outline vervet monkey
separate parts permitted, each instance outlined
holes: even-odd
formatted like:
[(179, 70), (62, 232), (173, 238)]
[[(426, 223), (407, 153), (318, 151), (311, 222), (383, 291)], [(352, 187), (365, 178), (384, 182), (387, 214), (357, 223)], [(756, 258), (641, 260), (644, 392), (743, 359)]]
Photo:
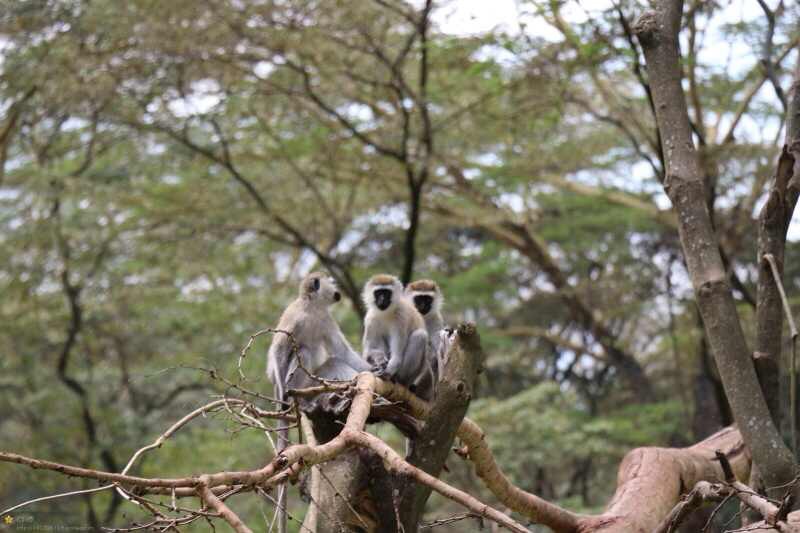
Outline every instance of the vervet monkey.
[[(267, 375), (274, 386), (275, 394), (280, 401), (287, 401), (287, 390), (308, 384), (307, 376), (300, 366), (313, 373), (322, 368), (328, 379), (349, 379), (357, 372), (371, 370), (370, 366), (353, 350), (330, 313), (329, 306), (341, 299), (334, 282), (326, 273), (314, 272), (305, 277), (300, 284), (298, 297), (284, 310), (276, 329), (292, 334), (275, 332), (267, 357)], [(282, 533), (286, 532), (286, 484), (280, 487), (278, 497), (278, 531)], [(278, 421), (278, 452), (282, 451), (288, 444), (288, 433), (285, 422)]]
[(422, 398), (427, 400), (431, 399), (433, 392), (433, 376), (427, 354), (428, 337), (423, 318), (405, 297), (402, 284), (395, 276), (380, 274), (372, 277), (365, 286), (362, 297), (367, 308), (363, 341), (363, 354), (365, 359), (372, 361), (376, 364), (373, 369), (378, 377), (384, 377), (403, 384)]
[(438, 284), (434, 281), (429, 279), (422, 279), (410, 283), (406, 288), (405, 292), (423, 318), (428, 336), (429, 350), (428, 356), (435, 380), (438, 381), (441, 371), (446, 350), (449, 345), (447, 334), (444, 330), (445, 326), (441, 311), (444, 299)]
[[(306, 276), (300, 284), (300, 295), (286, 308), (278, 322), (278, 330), (290, 332), (291, 336), (275, 332), (267, 357), (267, 374), (275, 386), (278, 399), (285, 401), (287, 391), (295, 386), (300, 378), (297, 374), (300, 365), (298, 359), (306, 369), (313, 372), (330, 358), (336, 358), (357, 372), (369, 371), (370, 367), (352, 348), (328, 309), (334, 303), (342, 299), (342, 295), (336, 289), (336, 285), (331, 277), (323, 272), (313, 272)], [(329, 364), (326, 379), (340, 379), (332, 371), (343, 366)]]
[(285, 401), (287, 391), (306, 381), (299, 364), (313, 373), (330, 359), (337, 360), (325, 366), (326, 379), (350, 379), (354, 372), (369, 371), (371, 367), (353, 350), (330, 313), (329, 306), (341, 299), (334, 282), (326, 273), (314, 272), (305, 277), (300, 284), (299, 295), (284, 311), (278, 323), (277, 330), (289, 332), (291, 336), (278, 332), (274, 334), (267, 358), (267, 374), (275, 387), (278, 400)]

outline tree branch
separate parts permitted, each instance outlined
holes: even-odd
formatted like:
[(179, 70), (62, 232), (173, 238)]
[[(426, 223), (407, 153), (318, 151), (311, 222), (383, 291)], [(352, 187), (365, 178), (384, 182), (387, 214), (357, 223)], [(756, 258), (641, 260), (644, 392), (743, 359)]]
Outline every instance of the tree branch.
[[(419, 434), (411, 443), (406, 459), (410, 464), (435, 477), (439, 476), (452, 447), (455, 436), (464, 419), (468, 406), (475, 392), (475, 383), (478, 375), (482, 368), (485, 357), (482, 351), (477, 330), (473, 324), (462, 324), (457, 329), (454, 341), (449, 347), (443, 368), (439, 369), (440, 376), (436, 388), (436, 394), (428, 409), (428, 417)], [(430, 488), (400, 483), (399, 487), (400, 491), (400, 519), (407, 531), (414, 527), (420, 522), (425, 504), (430, 494)]]
[[(287, 447), (267, 465), (257, 470), (240, 472), (221, 472), (194, 477), (174, 478), (144, 478), (77, 467), (31, 458), (8, 452), (0, 452), (0, 461), (17, 463), (37, 469), (47, 469), (68, 475), (116, 483), (126, 486), (175, 489), (188, 488), (200, 494), (208, 504), (222, 513), (223, 511), (209, 494), (216, 494), (215, 488), (225, 485), (241, 485), (267, 488), (285, 482), (296, 473), (298, 469), (328, 461), (353, 446), (368, 448), (379, 454), (393, 473), (407, 476), (468, 508), (471, 512), (487, 518), (517, 533), (528, 533), (525, 528), (504, 514), (482, 503), (468, 494), (447, 484), (403, 460), (394, 450), (379, 439), (363, 431), (372, 406), (373, 395), (383, 387), (392, 388), (393, 384), (385, 384), (369, 373), (363, 373), (358, 376), (355, 387), (355, 394), (344, 428), (339, 435), (330, 441), (320, 445), (300, 444)], [(227, 517), (228, 522), (234, 527), (238, 527), (235, 517)]]

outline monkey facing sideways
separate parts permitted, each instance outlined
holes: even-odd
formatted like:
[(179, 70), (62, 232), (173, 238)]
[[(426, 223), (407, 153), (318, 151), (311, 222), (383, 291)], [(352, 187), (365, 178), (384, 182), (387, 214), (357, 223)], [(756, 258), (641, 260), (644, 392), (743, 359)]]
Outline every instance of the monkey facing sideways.
[[(286, 402), (288, 390), (308, 385), (310, 377), (300, 368), (300, 361), (304, 368), (315, 374), (320, 368), (324, 368), (323, 377), (327, 379), (350, 379), (362, 371), (370, 371), (371, 367), (353, 350), (329, 310), (329, 306), (341, 299), (334, 282), (326, 273), (314, 272), (305, 277), (300, 285), (299, 296), (284, 311), (277, 326), (278, 330), (290, 332), (291, 336), (278, 332), (274, 334), (267, 358), (267, 375), (274, 385), (277, 399)], [(279, 434), (280, 450), (286, 445), (285, 436)]]
[(438, 284), (434, 281), (427, 278), (410, 283), (406, 288), (405, 293), (424, 320), (428, 338), (429, 351), (428, 355), (435, 381), (438, 381), (444, 362), (444, 358), (449, 342), (441, 312), (444, 298)]
[(374, 363), (373, 370), (378, 377), (390, 379), (408, 387), (413, 392), (423, 399), (430, 400), (433, 395), (433, 376), (428, 356), (428, 336), (423, 318), (405, 296), (402, 284), (395, 276), (380, 274), (372, 277), (365, 286), (362, 296), (367, 309), (362, 347), (364, 358)]
[[(279, 400), (284, 402), (288, 399), (287, 392), (293, 388), (300, 388), (311, 384), (311, 379), (300, 366), (315, 374), (320, 373), (327, 379), (352, 379), (359, 371), (368, 371), (372, 368), (353, 350), (330, 313), (329, 306), (341, 299), (334, 282), (326, 273), (314, 272), (305, 277), (300, 284), (299, 295), (283, 312), (276, 329), (291, 333), (291, 337), (283, 332), (274, 333), (267, 357), (267, 374), (274, 387), (275, 394)], [(285, 484), (278, 489), (278, 533), (287, 532), (287, 516), (285, 511), (287, 499), (287, 488)], [(278, 451), (282, 451), (288, 444), (288, 431), (285, 421), (278, 421)]]

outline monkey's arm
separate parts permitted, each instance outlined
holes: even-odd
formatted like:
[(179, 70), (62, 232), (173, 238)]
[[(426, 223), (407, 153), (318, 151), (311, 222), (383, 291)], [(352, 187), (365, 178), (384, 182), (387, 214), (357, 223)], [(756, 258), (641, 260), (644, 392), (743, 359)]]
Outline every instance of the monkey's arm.
[(430, 318), (426, 325), (426, 329), (429, 336), (429, 340), (433, 345), (438, 346), (440, 343), (439, 335), (442, 329), (444, 329), (444, 322), (441, 316), (439, 315)]
[(363, 353), (365, 357), (371, 353), (378, 352), (385, 354), (388, 358), (389, 352), (389, 346), (385, 338), (385, 332), (383, 327), (377, 326), (367, 321), (364, 334), (363, 343)]
[(371, 366), (371, 370), (380, 376), (384, 373), (388, 357), (387, 348), (386, 343), (381, 332), (374, 327), (369, 319), (366, 320), (364, 336), (362, 341), (363, 357)]
[(409, 340), (405, 337), (404, 332), (395, 330), (389, 334), (389, 360), (386, 365), (385, 374), (395, 381), (398, 379), (398, 374), (403, 363), (403, 357)]
[(405, 339), (402, 333), (398, 331), (394, 331), (390, 336), (389, 341), (389, 345), (388, 362), (385, 369), (385, 373), (391, 378), (396, 378), (401, 366), (406, 343), (407, 339)]
[(402, 333), (398, 332), (390, 339), (390, 351), (389, 362), (387, 365), (386, 371), (389, 376), (405, 384), (409, 384), (415, 377), (421, 365), (421, 361), (426, 357), (426, 351), (428, 339), (426, 330), (423, 328), (414, 329), (406, 338)]
[(337, 328), (333, 333), (326, 341), (326, 347), (331, 357), (342, 359), (348, 365), (358, 372), (366, 371), (370, 371), (371, 367), (367, 362), (354, 351), (341, 331)]
[(397, 348), (393, 347), (389, 363), (387, 366), (387, 372), (390, 376), (394, 376), (398, 381), (407, 385), (411, 384), (417, 377), (423, 367), (428, 367), (427, 354), (428, 337), (425, 329), (421, 328), (413, 331), (404, 344), (398, 343)]

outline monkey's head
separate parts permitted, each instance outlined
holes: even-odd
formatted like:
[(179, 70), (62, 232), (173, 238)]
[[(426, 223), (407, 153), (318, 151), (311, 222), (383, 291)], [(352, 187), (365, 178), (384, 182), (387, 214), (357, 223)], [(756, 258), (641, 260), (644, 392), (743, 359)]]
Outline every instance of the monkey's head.
[(312, 272), (305, 277), (301, 283), (300, 288), (300, 297), (310, 300), (318, 302), (323, 305), (329, 305), (340, 300), (341, 296), (333, 279), (327, 274), (323, 272)]
[(420, 314), (424, 316), (433, 310), (439, 313), (443, 300), (442, 295), (438, 285), (435, 281), (428, 279), (413, 281), (406, 288), (405, 293), (412, 301), (415, 307)]
[(381, 311), (386, 311), (391, 309), (402, 295), (403, 289), (402, 284), (398, 278), (394, 276), (386, 274), (379, 274), (372, 277), (365, 286), (363, 293), (363, 300), (368, 309), (375, 308)]

